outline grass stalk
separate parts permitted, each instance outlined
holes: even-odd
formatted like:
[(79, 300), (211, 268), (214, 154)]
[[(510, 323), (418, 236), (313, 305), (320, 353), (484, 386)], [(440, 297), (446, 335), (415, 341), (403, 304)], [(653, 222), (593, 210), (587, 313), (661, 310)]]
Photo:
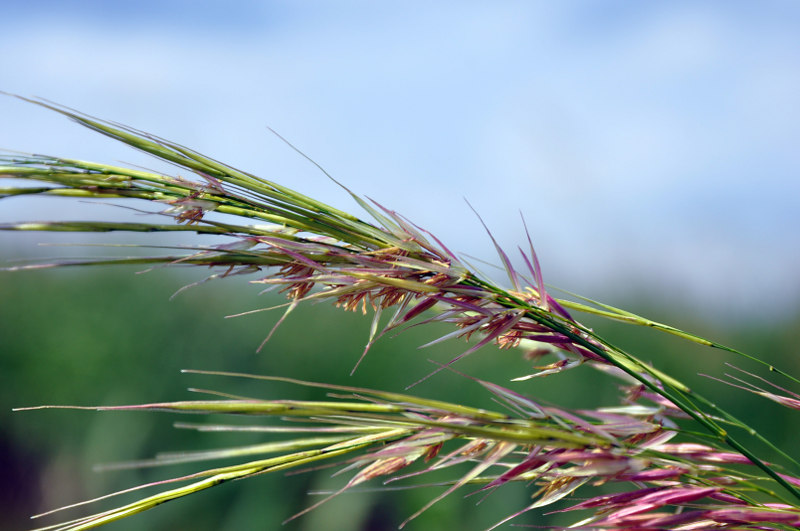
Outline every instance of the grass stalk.
[[(232, 243), (203, 246), (138, 245), (133, 248), (170, 249), (169, 256), (95, 258), (7, 267), (5, 271), (81, 265), (182, 265), (226, 268), (214, 278), (243, 273), (259, 273), (254, 283), (280, 285), (289, 298), (287, 313), (301, 302), (326, 299), (347, 310), (373, 308), (375, 314), (364, 355), (375, 340), (388, 332), (417, 323), (446, 322), (456, 329), (431, 344), (453, 337), (478, 338), (469, 349), (435, 370), (433, 375), (490, 342), (509, 349), (533, 341), (558, 358), (540, 374), (554, 374), (582, 364), (616, 369), (636, 383), (628, 392), (648, 395), (658, 405), (646, 407), (633, 400), (619, 412), (567, 410), (541, 404), (492, 383), (474, 380), (516, 414), (510, 415), (404, 394), (270, 377), (207, 371), (186, 371), (221, 377), (251, 378), (324, 388), (333, 394), (331, 401), (257, 400), (219, 394), (224, 400), (199, 400), (87, 409), (120, 411), (136, 410), (299, 418), (335, 429), (366, 428), (367, 432), (327, 439), (312, 430), (307, 438), (283, 445), (268, 444), (210, 452), (195, 457), (241, 456), (283, 448), (321, 446), (266, 459), (213, 469), (178, 480), (200, 480), (53, 529), (89, 529), (231, 480), (347, 455), (349, 468), (361, 469), (339, 492), (380, 476), (390, 476), (419, 461), (437, 461), (425, 471), (471, 462), (473, 469), (455, 480), (442, 496), (465, 484), (480, 484), (490, 490), (510, 481), (532, 481), (540, 486), (533, 504), (518, 513), (559, 502), (595, 477), (604, 482), (628, 482), (636, 487), (630, 493), (577, 504), (566, 511), (599, 507), (585, 522), (603, 528), (625, 529), (632, 526), (731, 525), (741, 522), (774, 526), (800, 525), (800, 481), (766, 460), (724, 426), (733, 426), (782, 455), (790, 465), (800, 468), (795, 459), (745, 423), (672, 376), (620, 348), (572, 318), (570, 310), (653, 329), (761, 363), (757, 358), (698, 336), (603, 303), (567, 293), (577, 300), (555, 299), (546, 290), (539, 262), (531, 244), (529, 254), (519, 249), (527, 271), (518, 271), (491, 235), (511, 288), (502, 287), (474, 271), (435, 237), (389, 209), (350, 193), (378, 224), (368, 222), (278, 184), (233, 168), (183, 146), (128, 127), (113, 124), (43, 101), (21, 98), (59, 113), (84, 126), (190, 172), (192, 179), (78, 160), (34, 155), (0, 156), (0, 177), (30, 181), (33, 186), (0, 188), (0, 200), (35, 196), (146, 202), (163, 210), (150, 212), (171, 218), (176, 224), (140, 222), (49, 221), (0, 224), (0, 230), (70, 232), (191, 232), (231, 237)], [(703, 429), (707, 444), (668, 443), (674, 436)], [(740, 466), (754, 465), (764, 474), (736, 484)], [(396, 309), (382, 331), (378, 329), (382, 310)], [(763, 480), (783, 488), (790, 496), (780, 495), (756, 482)], [(748, 494), (754, 489), (776, 501), (762, 504)], [(788, 373), (765, 363), (769, 370), (800, 384)], [(648, 511), (675, 506), (675, 512), (666, 516)], [(691, 427), (680, 430), (678, 418), (690, 420)], [(271, 226), (245, 224), (250, 220), (268, 221)]]

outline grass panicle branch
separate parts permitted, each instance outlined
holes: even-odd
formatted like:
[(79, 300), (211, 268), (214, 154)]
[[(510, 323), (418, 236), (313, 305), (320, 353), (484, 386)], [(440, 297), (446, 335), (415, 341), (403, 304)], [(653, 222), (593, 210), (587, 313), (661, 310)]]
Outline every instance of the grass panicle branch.
[[(324, 460), (338, 460), (341, 469), (353, 474), (343, 487), (312, 508), (366, 481), (382, 478), (386, 484), (461, 465), (470, 468), (464, 475), (452, 480), (447, 489), (405, 523), (459, 487), (471, 487), (476, 492), (490, 493), (510, 481), (536, 484), (535, 502), (523, 510), (549, 506), (568, 496), (588, 482), (637, 485), (634, 490), (589, 499), (560, 510), (594, 512), (581, 523), (597, 528), (628, 528), (635, 524), (647, 528), (659, 528), (672, 518), (683, 523), (723, 524), (735, 518), (795, 525), (800, 524), (800, 510), (789, 504), (764, 505), (753, 501), (755, 496), (768, 493), (769, 478), (751, 470), (752, 464), (741, 455), (702, 444), (671, 442), (679, 433), (672, 419), (680, 410), (648, 404), (646, 393), (637, 394), (642, 403), (631, 403), (627, 414), (599, 409), (574, 411), (543, 405), (497, 385), (475, 379), (475, 383), (494, 395), (513, 415), (392, 392), (306, 382), (293, 379), (207, 371), (185, 371), (190, 373), (283, 382), (329, 389), (332, 398), (327, 401), (260, 400), (256, 399), (202, 400), (122, 406), (80, 407), (100, 411), (151, 411), (246, 416), (250, 419), (272, 419), (249, 426), (240, 424), (216, 426), (215, 430), (281, 429), (273, 423), (287, 421), (289, 431), (302, 437), (263, 444), (215, 451), (161, 455), (154, 459), (115, 466), (163, 466), (196, 461), (250, 457), (255, 460), (210, 469), (141, 487), (156, 487), (176, 483), (188, 483), (116, 508), (50, 528), (61, 530), (89, 529), (232, 480), (309, 465)], [(652, 510), (692, 504), (691, 516), (667, 515)], [(398, 474), (417, 462), (424, 462), (423, 468), (410, 475)], [(787, 480), (800, 485), (800, 477), (786, 476)], [(32, 409), (70, 406), (44, 406)]]
[[(378, 338), (412, 324), (447, 323), (454, 329), (430, 344), (453, 338), (472, 340), (471, 346), (431, 373), (430, 377), (486, 345), (523, 349), (531, 359), (554, 358), (516, 381), (555, 375), (583, 364), (619, 375), (628, 383), (621, 407), (575, 411), (543, 405), (499, 385), (473, 379), (515, 414), (499, 413), (402, 394), (270, 378), (326, 388), (335, 394), (329, 402), (273, 401), (234, 398), (93, 408), (120, 411), (135, 409), (304, 419), (310, 424), (303, 438), (139, 462), (138, 466), (275, 453), (279, 455), (197, 473), (150, 486), (188, 480), (192, 483), (50, 529), (88, 529), (231, 480), (337, 458), (356, 473), (337, 494), (372, 478), (389, 477), (422, 460), (429, 463), (423, 471), (471, 465), (436, 501), (462, 486), (473, 485), (489, 492), (512, 480), (535, 483), (534, 503), (511, 516), (553, 504), (595, 484), (620, 484), (633, 489), (613, 495), (596, 496), (562, 510), (592, 512), (576, 525), (595, 528), (733, 528), (744, 524), (786, 529), (800, 524), (800, 464), (755, 430), (680, 381), (612, 343), (574, 318), (571, 312), (580, 312), (653, 329), (758, 362), (756, 358), (682, 330), (567, 292), (571, 300), (552, 297), (532, 244), (518, 249), (524, 268), (519, 271), (480, 219), (508, 276), (508, 289), (482, 275), (430, 233), (377, 202), (365, 200), (345, 189), (373, 219), (371, 223), (273, 182), (239, 170), (167, 140), (40, 100), (27, 100), (61, 114), (82, 125), (174, 165), (192, 177), (163, 175), (155, 172), (51, 156), (10, 154), (0, 157), (0, 177), (26, 183), (0, 188), (0, 199), (37, 196), (111, 201), (170, 218), (170, 223), (82, 221), (43, 221), (0, 224), (0, 230), (71, 232), (189, 232), (226, 237), (226, 242), (202, 246), (134, 245), (153, 255), (54, 261), (7, 267), (5, 271), (93, 265), (204, 266), (218, 269), (208, 279), (253, 274), (253, 284), (280, 288), (289, 299), (283, 319), (301, 302), (327, 300), (345, 310), (375, 314), (361, 359)], [(735, 385), (790, 407), (798, 401), (790, 391), (781, 396), (729, 375)], [(759, 456), (758, 444), (765, 444), (785, 459), (788, 470)], [(772, 365), (769, 369), (795, 383), (799, 380)]]

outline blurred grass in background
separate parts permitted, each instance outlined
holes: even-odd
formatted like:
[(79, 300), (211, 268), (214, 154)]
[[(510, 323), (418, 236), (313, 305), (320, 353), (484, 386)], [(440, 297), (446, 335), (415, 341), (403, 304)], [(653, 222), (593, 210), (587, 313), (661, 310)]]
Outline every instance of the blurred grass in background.
[[(417, 328), (378, 341), (352, 378), (349, 373), (366, 344), (371, 319), (324, 305), (300, 305), (258, 355), (255, 350), (281, 314), (279, 310), (226, 320), (223, 316), (283, 302), (276, 294), (258, 296), (259, 288), (236, 279), (217, 281), (185, 291), (170, 302), (169, 296), (185, 284), (203, 277), (196, 271), (158, 271), (136, 277), (132, 268), (95, 269), (0, 274), (0, 419), (1, 514), (8, 529), (32, 528), (29, 515), (143, 483), (200, 469), (190, 464), (172, 468), (93, 472), (92, 465), (148, 458), (161, 451), (198, 450), (257, 443), (275, 435), (192, 432), (172, 428), (172, 422), (214, 422), (212, 418), (133, 412), (41, 411), (10, 413), (12, 407), (46, 404), (111, 405), (197, 398), (187, 387), (213, 389), (251, 397), (309, 399), (322, 397), (320, 390), (179, 373), (184, 368), (236, 371), (400, 391), (435, 368), (427, 359), (445, 362), (467, 348), (458, 339), (420, 351), (416, 347), (450, 330), (436, 325)], [(271, 529), (318, 499), (307, 492), (338, 489), (349, 476), (330, 478), (334, 468), (311, 473), (267, 475), (222, 486), (113, 524), (110, 529), (186, 529), (207, 530)], [(797, 434), (788, 418), (797, 413), (696, 375), (702, 373), (721, 376), (724, 360), (749, 369), (741, 360), (650, 330), (597, 321), (597, 332), (695, 387), (737, 414), (752, 420), (752, 425), (783, 448), (793, 448)], [(800, 322), (799, 312), (780, 321), (714, 322), (685, 308), (662, 308), (652, 300), (604, 301), (710, 338), (782, 365), (790, 373), (800, 372), (797, 344)], [(391, 492), (347, 493), (283, 527), (288, 530), (321, 529), (392, 529), (443, 489), (433, 487)], [(438, 503), (411, 524), (410, 529), (481, 529), (527, 505), (533, 487), (511, 484), (476, 506), (482, 494), (463, 499), (469, 488)], [(618, 404), (613, 385), (597, 385), (597, 380), (606, 377), (588, 367), (560, 375), (509, 384), (510, 389), (567, 407)], [(531, 371), (520, 350), (503, 351), (487, 346), (454, 366), (458, 371), (502, 384)], [(442, 372), (414, 389), (419, 395), (500, 410), (477, 385), (456, 374)], [(566, 523), (534, 511), (513, 523), (543, 525)], [(59, 521), (82, 513), (78, 511), (59, 514)]]

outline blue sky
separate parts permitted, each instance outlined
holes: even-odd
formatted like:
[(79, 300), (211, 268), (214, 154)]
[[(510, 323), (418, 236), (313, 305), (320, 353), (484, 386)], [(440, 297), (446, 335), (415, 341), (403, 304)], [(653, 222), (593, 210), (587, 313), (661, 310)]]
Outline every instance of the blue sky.
[[(800, 294), (800, 4), (794, 2), (521, 2), (245, 2), (48, 2), (5, 2), (0, 47), (0, 90), (44, 98), (161, 135), (350, 210), (350, 199), (266, 130), (270, 125), (355, 191), (388, 205), (435, 233), (452, 248), (496, 262), (489, 242), (463, 199), (473, 204), (509, 251), (526, 241), (518, 213), (524, 213), (550, 283), (614, 302), (639, 292), (707, 310), (742, 316), (769, 314), (797, 307)], [(0, 147), (113, 162), (121, 160), (153, 167), (154, 163), (51, 114), (9, 98), (0, 98)], [(50, 209), (19, 199), (2, 203), (0, 220), (100, 217), (103, 208), (54, 202)], [(5, 235), (1, 241), (19, 245), (20, 235)]]

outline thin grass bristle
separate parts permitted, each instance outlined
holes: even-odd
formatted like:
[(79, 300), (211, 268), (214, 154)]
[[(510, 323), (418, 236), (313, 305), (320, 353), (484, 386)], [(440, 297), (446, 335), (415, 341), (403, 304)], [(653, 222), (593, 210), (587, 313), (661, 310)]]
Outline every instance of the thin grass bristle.
[[(398, 525), (407, 526), (438, 501), (472, 484), (483, 497), (512, 482), (529, 485), (532, 503), (497, 522), (493, 529), (527, 512), (554, 505), (554, 512), (581, 514), (573, 528), (612, 529), (787, 529), (800, 527), (800, 465), (795, 457), (685, 383), (609, 341), (574, 316), (591, 315), (652, 329), (750, 361), (765, 363), (748, 354), (615, 307), (566, 292), (570, 298), (554, 298), (555, 288), (547, 285), (525, 219), (521, 217), (529, 248), (518, 247), (523, 266), (517, 269), (471, 204), (508, 278), (507, 288), (481, 273), (429, 232), (377, 202), (357, 196), (286, 139), (272, 132), (350, 194), (372, 222), (154, 135), (92, 117), (48, 101), (19, 98), (59, 113), (83, 126), (177, 167), (184, 176), (170, 176), (149, 170), (40, 155), (0, 155), (0, 177), (30, 182), (32, 186), (0, 188), (0, 199), (45, 197), (125, 203), (144, 200), (166, 223), (79, 221), (0, 223), (5, 231), (186, 233), (226, 236), (226, 242), (214, 245), (131, 245), (141, 255), (56, 260), (5, 267), (4, 272), (79, 266), (141, 265), (150, 269), (179, 266), (212, 268), (213, 273), (174, 292), (171, 299), (205, 282), (248, 277), (257, 288), (278, 289), (287, 299), (286, 304), (243, 311), (228, 318), (283, 307), (284, 313), (268, 331), (258, 351), (300, 304), (325, 301), (343, 310), (373, 315), (363, 351), (352, 369), (354, 373), (377, 340), (407, 328), (435, 323), (448, 325), (451, 329), (422, 347), (460, 339), (468, 345), (416, 383), (441, 374), (459, 378), (488, 394), (503, 409), (496, 411), (403, 393), (220, 371), (184, 370), (187, 374), (294, 384), (328, 391), (328, 400), (265, 400), (193, 387), (190, 391), (210, 395), (212, 399), (92, 407), (51, 405), (16, 408), (15, 412), (48, 409), (246, 416), (264, 424), (175, 424), (182, 429), (293, 435), (291, 439), (192, 453), (174, 453), (103, 467), (107, 469), (160, 466), (220, 459), (241, 459), (239, 463), (206, 468), (197, 472), (96, 498), (93, 502), (148, 487), (162, 491), (121, 506), (42, 529), (81, 530), (97, 527), (209, 488), (266, 473), (336, 466), (349, 477), (342, 486), (287, 520), (292, 520), (365, 482), (406, 482), (436, 471), (453, 472), (443, 491)], [(506, 349), (522, 349), (524, 358), (536, 362), (535, 372), (514, 377), (517, 382), (535, 378), (553, 378), (575, 367), (590, 367), (623, 381), (619, 405), (576, 410), (548, 404), (495, 383), (461, 374), (454, 368), (458, 361), (490, 344)], [(741, 368), (738, 373), (711, 378), (789, 408), (800, 409), (800, 395)], [(797, 385), (800, 379), (769, 365), (767, 369)], [(595, 486), (614, 486), (615, 494), (598, 494)], [(767, 461), (763, 447), (786, 462)]]

